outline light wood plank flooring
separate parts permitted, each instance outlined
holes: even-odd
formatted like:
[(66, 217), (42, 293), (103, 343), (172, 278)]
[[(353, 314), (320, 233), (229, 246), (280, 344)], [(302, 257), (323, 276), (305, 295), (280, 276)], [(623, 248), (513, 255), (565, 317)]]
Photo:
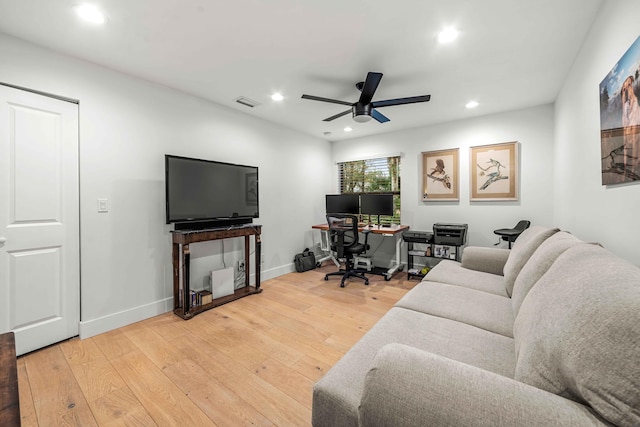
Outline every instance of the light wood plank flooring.
[(262, 283), (264, 292), (207, 311), (187, 321), (169, 313), (84, 340), (73, 339), (18, 358), (20, 405), (23, 426), (232, 426), (240, 425), (279, 426), (309, 426), (311, 418), (312, 385), (398, 300), (418, 282), (406, 280), (406, 273), (399, 272), (389, 282), (378, 276), (371, 276), (369, 287), (354, 278), (340, 289), (338, 278), (323, 279), (324, 272), (336, 270), (332, 264), (309, 272), (288, 274)]

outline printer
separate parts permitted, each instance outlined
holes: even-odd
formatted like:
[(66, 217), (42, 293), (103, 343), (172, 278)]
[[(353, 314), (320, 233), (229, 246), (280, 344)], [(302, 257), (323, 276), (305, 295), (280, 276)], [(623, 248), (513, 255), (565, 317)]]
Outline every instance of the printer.
[(437, 245), (441, 245), (462, 246), (466, 245), (468, 224), (437, 223), (433, 225), (433, 243)]

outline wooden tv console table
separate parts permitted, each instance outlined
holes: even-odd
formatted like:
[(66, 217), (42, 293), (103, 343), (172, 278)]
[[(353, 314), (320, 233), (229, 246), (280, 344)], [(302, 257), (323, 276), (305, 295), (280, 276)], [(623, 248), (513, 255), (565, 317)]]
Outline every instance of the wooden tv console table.
[[(261, 225), (247, 224), (246, 225), (200, 230), (178, 230), (172, 231), (173, 251), (173, 277), (174, 299), (174, 313), (185, 320), (191, 318), (197, 314), (207, 310), (238, 299), (261, 292), (260, 283), (261, 243)], [(244, 237), (245, 287), (237, 289), (233, 294), (214, 299), (211, 303), (195, 306), (191, 306), (189, 278), (190, 256), (189, 244), (199, 242), (231, 238)], [(255, 286), (250, 286), (249, 282), (250, 274), (250, 238), (253, 234), (255, 241)]]

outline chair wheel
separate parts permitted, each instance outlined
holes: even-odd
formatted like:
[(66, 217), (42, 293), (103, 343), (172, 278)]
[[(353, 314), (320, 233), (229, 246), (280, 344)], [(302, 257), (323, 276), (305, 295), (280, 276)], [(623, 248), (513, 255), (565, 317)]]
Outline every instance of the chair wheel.
[(369, 281), (367, 280), (365, 280), (365, 285), (369, 285)]
[(329, 280), (327, 275), (326, 277), (325, 275), (324, 280), (327, 281)]
[(385, 275), (384, 277), (385, 281), (390, 281), (391, 279), (391, 275)]
[(317, 268), (319, 268), (323, 265), (319, 262), (317, 262), (316, 265)]
[(344, 288), (345, 286), (344, 282), (343, 284), (342, 282), (340, 285), (341, 288)]

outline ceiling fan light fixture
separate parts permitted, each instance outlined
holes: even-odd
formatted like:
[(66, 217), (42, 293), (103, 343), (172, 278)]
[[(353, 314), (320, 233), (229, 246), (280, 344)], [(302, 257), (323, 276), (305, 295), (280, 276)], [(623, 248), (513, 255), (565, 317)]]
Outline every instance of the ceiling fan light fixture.
[(471, 101), (470, 101), (464, 106), (468, 109), (473, 109), (479, 106), (479, 103), (477, 101), (473, 100)]
[(281, 93), (277, 92), (271, 95), (271, 99), (274, 101), (278, 102), (283, 100), (284, 98), (284, 97)]
[(361, 123), (365, 123), (371, 120), (372, 117), (371, 114), (372, 107), (370, 103), (366, 104), (359, 102), (352, 106), (352, 113), (354, 121)]
[(365, 123), (370, 121), (372, 117), (369, 115), (365, 114), (361, 114), (359, 115), (354, 115), (353, 117), (354, 121), (358, 122), (359, 123)]

